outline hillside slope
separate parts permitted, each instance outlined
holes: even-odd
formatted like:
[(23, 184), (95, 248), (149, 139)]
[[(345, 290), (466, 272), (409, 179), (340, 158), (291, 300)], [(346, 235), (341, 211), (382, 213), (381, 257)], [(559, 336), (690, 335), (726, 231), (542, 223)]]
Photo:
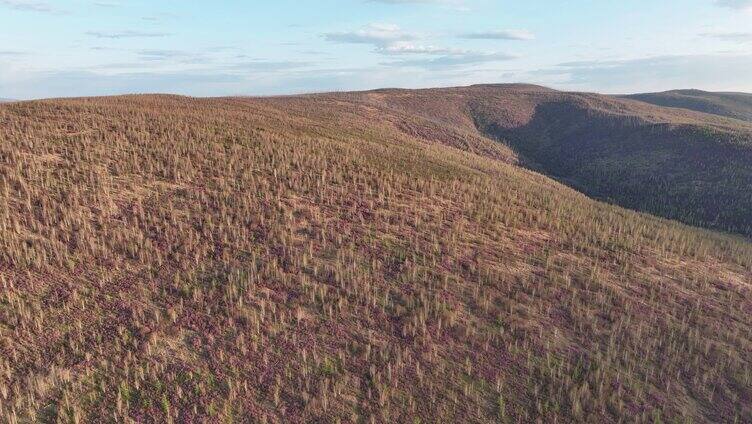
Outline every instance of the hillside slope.
[(752, 94), (742, 93), (710, 92), (698, 90), (673, 90), (665, 92), (629, 95), (623, 97), (641, 101), (661, 106), (687, 109), (752, 122)]
[(743, 422), (752, 419), (752, 247), (747, 242), (596, 202), (548, 178), (516, 166), (517, 157), (507, 148), (477, 133), (473, 118), (486, 117), (488, 125), (525, 121), (529, 109), (488, 110), (454, 92), (457, 108), (431, 106), (406, 92), (397, 101), (390, 91), (261, 99), (193, 99), (171, 96), (141, 96), (25, 102), (0, 106), (0, 415), (5, 422), (175, 421), (342, 422), (654, 422), (658, 421)]
[(567, 93), (528, 85), (485, 85), (459, 88), (419, 90), (387, 90), (360, 94), (361, 101), (387, 105), (398, 110), (413, 111), (431, 119), (470, 131), (473, 127), (481, 134), (501, 140), (519, 154), (526, 165), (554, 177), (591, 196), (630, 208), (696, 225), (752, 236), (752, 128), (752, 124), (692, 111), (659, 107), (640, 102), (586, 93)]

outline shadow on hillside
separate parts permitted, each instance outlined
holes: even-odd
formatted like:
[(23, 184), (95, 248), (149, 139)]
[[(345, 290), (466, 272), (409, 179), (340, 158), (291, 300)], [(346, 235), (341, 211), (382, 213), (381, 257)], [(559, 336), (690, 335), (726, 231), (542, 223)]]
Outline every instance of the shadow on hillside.
[(654, 123), (635, 117), (589, 109), (573, 101), (555, 101), (538, 105), (532, 118), (524, 126), (510, 127), (474, 111), (476, 124), (483, 133), (507, 144), (517, 152), (523, 165), (556, 179), (592, 197), (625, 207), (694, 225), (752, 236), (752, 153), (730, 134), (695, 125)]

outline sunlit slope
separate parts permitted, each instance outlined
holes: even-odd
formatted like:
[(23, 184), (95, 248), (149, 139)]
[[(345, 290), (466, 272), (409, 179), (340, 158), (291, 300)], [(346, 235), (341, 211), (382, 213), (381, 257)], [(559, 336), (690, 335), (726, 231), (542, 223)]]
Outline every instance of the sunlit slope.
[(401, 422), (491, 422), (748, 421), (752, 415), (752, 291), (752, 248), (746, 242), (596, 202), (550, 179), (518, 167), (509, 149), (477, 134), (460, 118), (442, 132), (444, 119), (336, 96), (203, 100), (166, 96), (136, 96), (22, 103), (0, 106), (0, 414), (4, 421), (118, 421)]

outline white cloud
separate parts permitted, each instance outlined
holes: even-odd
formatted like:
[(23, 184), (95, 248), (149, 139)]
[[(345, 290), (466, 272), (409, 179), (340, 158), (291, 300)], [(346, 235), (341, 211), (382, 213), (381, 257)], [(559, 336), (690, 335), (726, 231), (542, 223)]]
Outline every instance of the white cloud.
[(380, 47), (399, 41), (405, 41), (415, 39), (415, 35), (402, 31), (399, 26), (390, 24), (371, 24), (359, 30), (347, 32), (336, 32), (324, 34), (324, 38), (328, 41), (342, 43), (365, 44), (371, 44)]
[(11, 81), (0, 79), (0, 92), (7, 97), (23, 99), (71, 96), (87, 96), (153, 92), (163, 92), (200, 95), (234, 92), (233, 87), (244, 82), (245, 78), (241, 75), (219, 72), (215, 70), (208, 72), (193, 71), (171, 72), (131, 72), (111, 74), (78, 70), (66, 70), (68, 71), (26, 72)]
[(213, 62), (213, 58), (208, 56), (205, 54), (179, 50), (153, 49), (143, 49), (138, 51), (139, 58), (147, 62), (170, 63), (178, 63), (186, 65), (208, 64)]
[(467, 39), (503, 40), (532, 40), (536, 37), (530, 32), (525, 30), (511, 29), (504, 29), (502, 30), (496, 30), (481, 32), (475, 32), (463, 34), (459, 37)]
[(56, 14), (60, 14), (65, 13), (60, 10), (53, 7), (47, 2), (40, 1), (18, 0), (0, 0), (0, 5), (13, 9), (13, 10), (38, 12)]
[(738, 10), (748, 11), (752, 11), (752, 0), (716, 0), (716, 4), (720, 6)]
[(148, 49), (144, 50), (141, 50), (138, 52), (141, 57), (147, 60), (163, 60), (177, 58), (182, 58), (190, 56), (190, 54), (184, 51), (172, 50)]
[(146, 38), (165, 37), (172, 34), (160, 32), (148, 32), (129, 30), (125, 30), (123, 31), (90, 31), (86, 32), (87, 35), (92, 36), (98, 38), (113, 39), (132, 38)]
[(254, 60), (238, 63), (227, 66), (227, 69), (251, 72), (273, 72), (286, 71), (309, 67), (315, 64), (312, 62), (290, 61), (276, 61)]
[(484, 52), (444, 47), (428, 44), (422, 44), (413, 42), (420, 37), (412, 33), (406, 32), (396, 25), (384, 24), (373, 24), (357, 31), (332, 33), (324, 34), (325, 39), (332, 42), (366, 44), (374, 45), (376, 53), (387, 55), (413, 55), (417, 58), (402, 59), (382, 64), (391, 67), (402, 67), (432, 69), (444, 69), (455, 68), (483, 63), (504, 61), (514, 59), (515, 56), (503, 53), (493, 52)]
[(466, 50), (441, 47), (429, 45), (414, 44), (410, 42), (396, 42), (380, 48), (376, 51), (380, 53), (394, 55), (416, 54), (437, 55), (455, 55), (467, 53)]
[(439, 69), (452, 69), (465, 67), (473, 65), (514, 60), (516, 56), (503, 53), (489, 53), (481, 52), (467, 51), (465, 52), (446, 55), (430, 58), (407, 59), (385, 63), (385, 65), (397, 67), (415, 67), (434, 70)]
[(563, 85), (578, 90), (592, 90), (621, 94), (632, 92), (662, 91), (679, 88), (695, 88), (708, 90), (741, 91), (752, 90), (749, 78), (749, 71), (752, 67), (752, 55), (681, 55), (648, 57), (635, 59), (580, 61), (563, 63), (556, 67), (530, 72), (531, 77), (545, 84)]
[(719, 39), (724, 41), (745, 42), (752, 41), (752, 32), (708, 32), (700, 34), (702, 37)]

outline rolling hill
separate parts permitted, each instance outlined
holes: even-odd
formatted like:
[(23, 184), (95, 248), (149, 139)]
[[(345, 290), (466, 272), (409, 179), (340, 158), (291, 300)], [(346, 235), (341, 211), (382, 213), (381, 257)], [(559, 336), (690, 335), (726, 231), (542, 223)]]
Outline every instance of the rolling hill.
[(737, 213), (749, 200), (747, 123), (592, 94), (564, 93), (533, 86), (516, 85), (427, 90), (390, 90), (283, 97), (202, 99), (153, 95), (35, 101), (0, 105), (0, 415), (4, 421), (311, 422), (746, 422), (752, 417), (752, 244), (743, 238), (694, 227), (590, 199), (567, 185), (632, 208), (744, 233), (749, 218)]
[(693, 111), (658, 107), (641, 102), (585, 93), (568, 93), (527, 85), (486, 85), (473, 87), (411, 91), (395, 90), (361, 94), (362, 101), (378, 103), (406, 111), (414, 111), (436, 122), (442, 122), (500, 140), (512, 149), (527, 166), (553, 177), (591, 196), (626, 207), (695, 225), (752, 236), (752, 166), (752, 124)]
[(625, 97), (661, 106), (687, 109), (752, 122), (752, 94), (742, 93), (710, 92), (698, 90), (674, 90), (660, 93), (650, 93), (630, 95)]

